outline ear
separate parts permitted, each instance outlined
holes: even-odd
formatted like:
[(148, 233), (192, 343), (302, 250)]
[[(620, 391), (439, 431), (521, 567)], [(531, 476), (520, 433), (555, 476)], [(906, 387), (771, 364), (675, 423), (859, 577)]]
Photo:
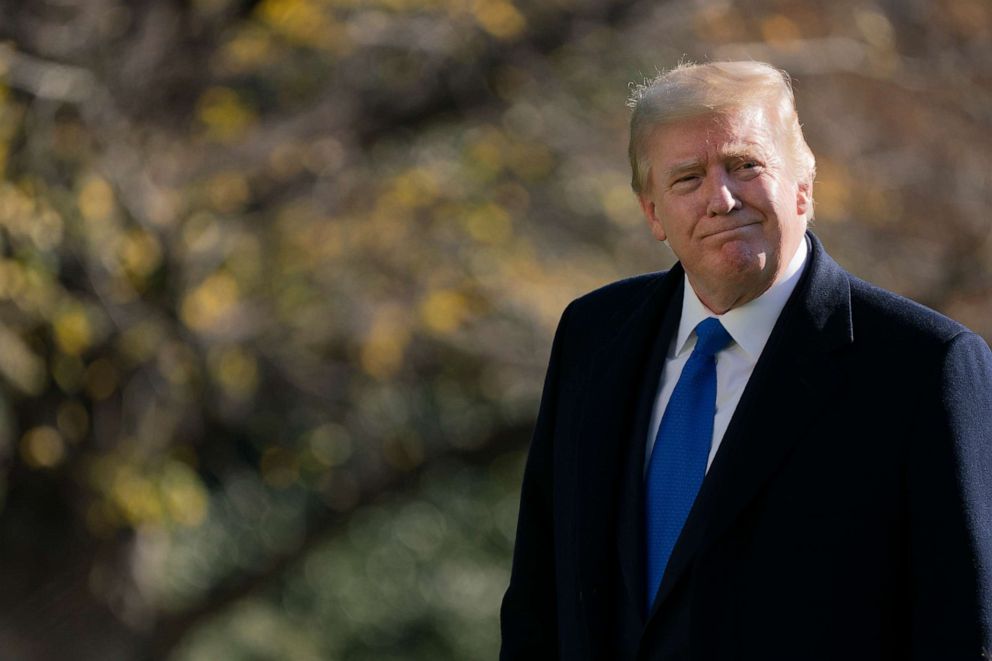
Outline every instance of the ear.
[(655, 238), (659, 241), (665, 241), (667, 237), (662, 223), (656, 213), (656, 206), (649, 193), (640, 193), (638, 197), (641, 208), (650, 229)]
[(797, 215), (806, 217), (812, 205), (812, 182), (807, 179), (797, 183), (796, 206)]

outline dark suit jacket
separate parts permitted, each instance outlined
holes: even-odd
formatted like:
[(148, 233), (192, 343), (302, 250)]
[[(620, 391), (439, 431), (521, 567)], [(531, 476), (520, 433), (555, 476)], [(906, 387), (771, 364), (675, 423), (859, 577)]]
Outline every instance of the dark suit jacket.
[(844, 660), (977, 660), (992, 643), (992, 360), (987, 343), (960, 325), (924, 307), (874, 287), (842, 271), (810, 233), (812, 251), (804, 273), (778, 321), (748, 383), (672, 555), (652, 613), (644, 614), (642, 474), (647, 423), (666, 348), (678, 325), (683, 283), (682, 267), (615, 283), (574, 301), (565, 309), (553, 346), (541, 407), (525, 471), (511, 581), (502, 605), (502, 659)]

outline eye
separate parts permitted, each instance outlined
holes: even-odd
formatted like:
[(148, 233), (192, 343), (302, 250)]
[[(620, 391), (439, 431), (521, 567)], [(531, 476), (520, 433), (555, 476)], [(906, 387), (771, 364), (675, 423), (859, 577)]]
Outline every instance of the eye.
[(701, 178), (701, 174), (697, 172), (678, 174), (672, 181), (670, 185), (673, 188), (683, 190), (692, 189), (697, 186), (699, 181)]
[(748, 177), (757, 176), (763, 169), (763, 164), (754, 159), (741, 159), (738, 163), (735, 168), (742, 176)]

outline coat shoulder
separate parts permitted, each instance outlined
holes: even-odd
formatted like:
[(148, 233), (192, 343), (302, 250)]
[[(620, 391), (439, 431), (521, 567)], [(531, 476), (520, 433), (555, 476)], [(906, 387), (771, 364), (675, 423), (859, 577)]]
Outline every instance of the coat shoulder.
[(883, 289), (850, 275), (851, 297), (855, 328), (863, 332), (877, 333), (884, 342), (898, 344), (943, 345), (962, 333), (972, 333), (969, 329), (960, 323), (926, 306), (905, 297)]
[(573, 315), (584, 320), (592, 320), (597, 319), (605, 321), (611, 318), (624, 317), (642, 304), (645, 296), (657, 286), (669, 275), (670, 271), (660, 271), (632, 276), (600, 287), (577, 298), (569, 304), (568, 309)]
[(670, 297), (680, 291), (681, 272), (665, 271), (638, 275), (611, 283), (578, 297), (567, 306), (563, 314), (556, 337), (562, 352), (574, 358), (578, 356), (589, 356), (596, 353), (631, 324), (645, 320), (654, 306), (666, 304)]

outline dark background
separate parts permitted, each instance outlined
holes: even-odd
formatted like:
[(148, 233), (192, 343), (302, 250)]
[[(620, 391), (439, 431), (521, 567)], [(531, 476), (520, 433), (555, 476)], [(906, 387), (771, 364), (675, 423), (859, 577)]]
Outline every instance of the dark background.
[(631, 192), (625, 153), (629, 86), (684, 58), (768, 60), (793, 74), (801, 119), (818, 161), (815, 230), (838, 261), (854, 273), (943, 311), (991, 337), (992, 7), (986, 0), (789, 1), (423, 0), (7, 0), (0, 10), (0, 657), (15, 660), (488, 659), (497, 655), (497, 607), (508, 577), (521, 468), (556, 320), (570, 298), (621, 276), (667, 267), (673, 256), (650, 238)]

